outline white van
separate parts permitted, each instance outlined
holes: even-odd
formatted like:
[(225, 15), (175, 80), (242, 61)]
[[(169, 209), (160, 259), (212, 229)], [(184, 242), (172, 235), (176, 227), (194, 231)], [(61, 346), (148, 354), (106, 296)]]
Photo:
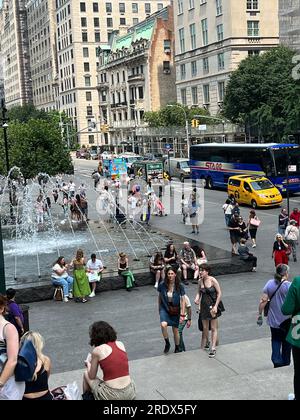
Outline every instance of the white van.
[(184, 178), (189, 178), (191, 173), (189, 165), (189, 160), (184, 158), (170, 158), (165, 160), (164, 165), (164, 171), (165, 171), (169, 172), (171, 177), (177, 177), (181, 180), (186, 179)]

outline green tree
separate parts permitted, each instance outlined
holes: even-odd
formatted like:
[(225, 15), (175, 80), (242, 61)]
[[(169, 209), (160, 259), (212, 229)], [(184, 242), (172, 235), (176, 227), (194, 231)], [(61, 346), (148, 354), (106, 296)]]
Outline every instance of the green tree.
[[(162, 108), (156, 112), (145, 112), (144, 120), (148, 123), (150, 127), (163, 127), (180, 126), (185, 127), (185, 114), (186, 113), (187, 118), (190, 122), (194, 117), (196, 115), (209, 115), (205, 109), (196, 107), (191, 109), (186, 106), (182, 107), (183, 106), (175, 103), (172, 103)], [(206, 121), (204, 117), (201, 123), (206, 123), (210, 124), (212, 120), (207, 120)], [(185, 112), (182, 111), (184, 107)]]
[[(46, 119), (30, 119), (26, 122), (14, 121), (9, 123), (8, 134), (10, 165), (19, 167), (25, 178), (28, 179), (34, 177), (40, 172), (45, 172), (52, 176), (58, 173), (71, 173), (73, 168), (69, 151), (61, 137), (60, 127), (55, 122), (55, 125), (50, 117)], [(4, 173), (5, 164), (4, 161), (4, 153), (1, 154), (0, 161), (0, 170)], [(1, 153), (2, 152), (3, 148), (3, 134), (1, 131), (0, 146)]]
[(224, 115), (229, 119), (236, 123), (244, 123), (247, 131), (251, 131), (252, 135), (258, 136), (265, 139), (272, 140), (281, 141), (284, 136), (300, 130), (300, 104), (299, 100), (300, 88), (300, 82), (293, 79), (292, 72), (294, 65), (292, 61), (295, 52), (287, 47), (280, 46), (258, 56), (249, 57), (241, 62), (239, 67), (231, 76), (226, 89), (226, 93), (224, 101)]

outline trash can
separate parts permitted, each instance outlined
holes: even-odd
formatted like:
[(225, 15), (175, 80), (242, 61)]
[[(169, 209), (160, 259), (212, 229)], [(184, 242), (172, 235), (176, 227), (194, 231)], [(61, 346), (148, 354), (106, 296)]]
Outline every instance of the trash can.
[(29, 330), (29, 311), (30, 307), (27, 305), (25, 305), (21, 304), (20, 307), (23, 313), (24, 319), (24, 332), (30, 331)]

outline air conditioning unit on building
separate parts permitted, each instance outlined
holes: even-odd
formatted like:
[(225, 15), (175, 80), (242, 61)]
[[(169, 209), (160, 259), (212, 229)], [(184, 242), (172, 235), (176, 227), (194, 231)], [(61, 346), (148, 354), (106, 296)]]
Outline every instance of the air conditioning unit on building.
[(171, 74), (171, 70), (169, 69), (164, 69), (163, 73), (164, 71), (164, 74)]

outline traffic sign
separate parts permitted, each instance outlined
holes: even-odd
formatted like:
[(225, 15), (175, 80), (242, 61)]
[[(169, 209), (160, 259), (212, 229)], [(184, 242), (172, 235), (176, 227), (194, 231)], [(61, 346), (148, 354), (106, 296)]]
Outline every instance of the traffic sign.
[(172, 148), (171, 144), (166, 144), (165, 147), (165, 149), (171, 149)]
[(201, 124), (203, 125), (199, 125), (198, 129), (200, 130), (198, 131), (206, 131), (207, 129), (207, 125), (205, 124)]
[(297, 172), (297, 165), (289, 165), (288, 170), (290, 172)]

